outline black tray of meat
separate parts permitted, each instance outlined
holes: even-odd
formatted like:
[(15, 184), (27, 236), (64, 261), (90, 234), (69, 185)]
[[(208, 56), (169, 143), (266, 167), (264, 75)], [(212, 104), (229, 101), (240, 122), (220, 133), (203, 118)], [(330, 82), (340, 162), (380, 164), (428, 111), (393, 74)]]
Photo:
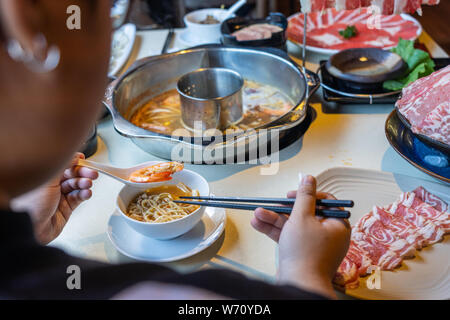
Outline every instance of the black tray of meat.
[(423, 134), (417, 133), (413, 131), (411, 124), (402, 114), (399, 110), (400, 109), (396, 109), (397, 115), (399, 119), (407, 129), (411, 131), (419, 140), (433, 148), (442, 152), (448, 157), (450, 156), (450, 145), (435, 139), (429, 137)]
[[(320, 61), (320, 66), (319, 70), (321, 75), (323, 93), (323, 97), (326, 101), (347, 104), (395, 104), (401, 94), (401, 91), (394, 92), (386, 91), (379, 86), (370, 91), (370, 94), (367, 93), (367, 86), (363, 86), (360, 84), (349, 81), (344, 81), (335, 77), (328, 72), (325, 66), (327, 62), (326, 60)], [(436, 58), (431, 60), (433, 60), (435, 64), (435, 71), (443, 68), (450, 64), (450, 58)], [(350, 94), (347, 96), (344, 94), (346, 93)]]
[(412, 165), (424, 172), (440, 180), (450, 183), (450, 157), (442, 152), (432, 147), (427, 143), (422, 142), (404, 123), (400, 118), (397, 110), (393, 110), (386, 120), (385, 127), (385, 131), (386, 137), (390, 144), (397, 153)]
[(401, 121), (418, 139), (432, 147), (442, 152), (447, 156), (450, 156), (450, 76), (450, 65), (436, 71), (430, 75), (414, 82), (404, 89), (401, 98), (397, 101), (396, 106), (398, 116)]
[(222, 23), (221, 27), (222, 37), (222, 43), (226, 45), (233, 45), (249, 47), (274, 47), (286, 51), (286, 31), (288, 24), (287, 18), (282, 13), (270, 13), (268, 17), (264, 19), (252, 19), (239, 17), (228, 19)]

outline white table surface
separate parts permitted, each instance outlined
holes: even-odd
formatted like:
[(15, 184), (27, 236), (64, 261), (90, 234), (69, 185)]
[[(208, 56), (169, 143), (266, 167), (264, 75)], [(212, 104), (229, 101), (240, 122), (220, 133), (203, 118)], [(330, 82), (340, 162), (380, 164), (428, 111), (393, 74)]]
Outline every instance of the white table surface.
[[(203, 175), (209, 181), (212, 193), (218, 195), (237, 196), (241, 195), (283, 197), (287, 191), (296, 188), (298, 172), (316, 175), (329, 168), (339, 166), (379, 170), (404, 174), (434, 181), (438, 181), (423, 173), (402, 159), (389, 145), (385, 137), (384, 124), (387, 116), (393, 109), (393, 105), (327, 106), (321, 102), (321, 89), (314, 97), (312, 105), (318, 115), (304, 137), (280, 152), (280, 157), (278, 173), (273, 176), (265, 176), (260, 174), (261, 167), (252, 165), (223, 165), (219, 166), (197, 165), (186, 165), (186, 167)], [(253, 230), (250, 225), (251, 213), (237, 210), (227, 210), (227, 222), (224, 235), (211, 247), (193, 257), (167, 264), (181, 271), (189, 271), (207, 267), (223, 267), (241, 271), (249, 276), (272, 281), (276, 272), (276, 244), (265, 236)], [(93, 197), (76, 209), (64, 231), (51, 245), (56, 246), (74, 255), (112, 263), (122, 263), (134, 261), (117, 252), (106, 235), (108, 218), (114, 212), (116, 196), (123, 184), (101, 174), (93, 187)], [(129, 140), (115, 132), (111, 120), (107, 119), (98, 125), (99, 149), (90, 160), (108, 163), (122, 167), (134, 165), (144, 161), (159, 159), (142, 151)], [(160, 53), (167, 34), (167, 30), (139, 32), (128, 66), (136, 59)], [(425, 43), (434, 57), (447, 57), (446, 53), (425, 33), (421, 37), (421, 41)], [(312, 70), (317, 70), (317, 63), (323, 56), (308, 54), (307, 67)], [(175, 38), (169, 51), (176, 51), (185, 47), (178, 39), (181, 30), (177, 30)], [(300, 56), (298, 48), (290, 45), (289, 50), (295, 60)]]

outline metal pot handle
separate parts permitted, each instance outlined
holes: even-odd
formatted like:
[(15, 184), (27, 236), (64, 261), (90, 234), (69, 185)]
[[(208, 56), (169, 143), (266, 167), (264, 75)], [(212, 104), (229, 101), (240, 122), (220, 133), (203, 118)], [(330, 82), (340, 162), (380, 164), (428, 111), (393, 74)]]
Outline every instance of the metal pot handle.
[[(107, 108), (111, 115), (113, 120), (114, 128), (122, 135), (128, 137), (143, 137), (144, 135), (139, 130), (135, 130), (117, 111), (113, 106), (113, 97), (116, 86), (120, 79), (115, 79), (109, 83), (105, 91), (104, 98), (102, 102), (106, 108)], [(135, 127), (137, 129), (143, 129)]]
[(299, 69), (305, 76), (306, 81), (308, 88), (308, 90), (307, 99), (309, 103), (309, 100), (315, 92), (319, 89), (321, 84), (320, 79), (317, 73), (315, 73), (312, 71), (305, 68), (304, 69), (299, 67)]
[(111, 115), (113, 115), (114, 111), (112, 110), (114, 110), (112, 106), (112, 100), (115, 87), (119, 80), (120, 79), (111, 77), (109, 79), (110, 81), (105, 91), (105, 93), (102, 101), (103, 105), (107, 108)]

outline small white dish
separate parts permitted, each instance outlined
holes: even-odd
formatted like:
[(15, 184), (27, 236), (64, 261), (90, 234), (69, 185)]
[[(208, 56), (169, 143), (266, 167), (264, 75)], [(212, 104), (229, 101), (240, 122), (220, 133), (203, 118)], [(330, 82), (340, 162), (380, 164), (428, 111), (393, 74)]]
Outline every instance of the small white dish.
[[(205, 211), (205, 207), (202, 206), (190, 214), (183, 218), (167, 222), (157, 223), (151, 223), (139, 221), (131, 218), (126, 215), (127, 208), (131, 201), (141, 193), (148, 189), (148, 187), (143, 187), (139, 188), (134, 186), (125, 185), (118, 194), (116, 203), (117, 209), (126, 223), (133, 229), (146, 237), (163, 240), (173, 239), (186, 233), (195, 227), (201, 219)], [(200, 196), (209, 196), (210, 192), (208, 182), (200, 175), (192, 171), (184, 169), (178, 173), (172, 180), (164, 182), (163, 185), (175, 185), (181, 182), (193, 190), (197, 190)]]
[(117, 75), (119, 71), (123, 68), (131, 54), (134, 44), (136, 36), (136, 26), (130, 23), (124, 25), (119, 29), (114, 32), (112, 40), (111, 56), (109, 69), (108, 76), (112, 77)]
[(222, 234), (225, 228), (226, 220), (226, 213), (224, 209), (220, 208), (206, 208), (204, 215), (198, 224), (188, 232), (177, 238), (170, 240), (158, 240), (147, 237), (137, 232), (128, 225), (123, 218), (121, 213), (116, 210), (111, 216), (108, 222), (108, 228), (107, 233), (109, 238), (116, 249), (124, 255), (137, 260), (151, 262), (168, 262), (180, 260), (194, 255), (202, 251), (212, 245)]
[[(225, 18), (228, 14), (228, 10), (219, 9), (213, 8), (204, 9), (198, 10), (191, 12), (184, 16), (184, 22), (187, 28), (186, 31), (189, 35), (184, 37), (192, 39), (190, 41), (202, 44), (207, 43), (220, 43), (221, 35), (221, 25)], [(210, 15), (220, 22), (212, 24), (201, 24), (200, 22), (206, 19)], [(235, 17), (234, 13), (231, 17)]]

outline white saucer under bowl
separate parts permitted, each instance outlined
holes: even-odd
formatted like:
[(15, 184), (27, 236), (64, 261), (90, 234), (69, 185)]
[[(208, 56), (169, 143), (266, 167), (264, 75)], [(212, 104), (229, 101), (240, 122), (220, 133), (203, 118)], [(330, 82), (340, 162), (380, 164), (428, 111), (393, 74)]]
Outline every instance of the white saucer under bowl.
[(192, 33), (187, 29), (179, 33), (179, 41), (184, 45), (189, 47), (201, 45), (206, 44), (216, 43), (220, 43), (220, 40), (219, 40), (215, 42), (206, 41), (201, 39), (194, 38), (192, 37)]
[(138, 260), (152, 262), (169, 262), (183, 259), (191, 256), (205, 249), (210, 246), (220, 237), (224, 230), (226, 222), (226, 213), (224, 209), (208, 207), (199, 223), (193, 229), (181, 236), (170, 240), (158, 240), (147, 237), (137, 232), (129, 226), (119, 212), (115, 211), (109, 219), (107, 233), (112, 243), (119, 252), (131, 258)]

